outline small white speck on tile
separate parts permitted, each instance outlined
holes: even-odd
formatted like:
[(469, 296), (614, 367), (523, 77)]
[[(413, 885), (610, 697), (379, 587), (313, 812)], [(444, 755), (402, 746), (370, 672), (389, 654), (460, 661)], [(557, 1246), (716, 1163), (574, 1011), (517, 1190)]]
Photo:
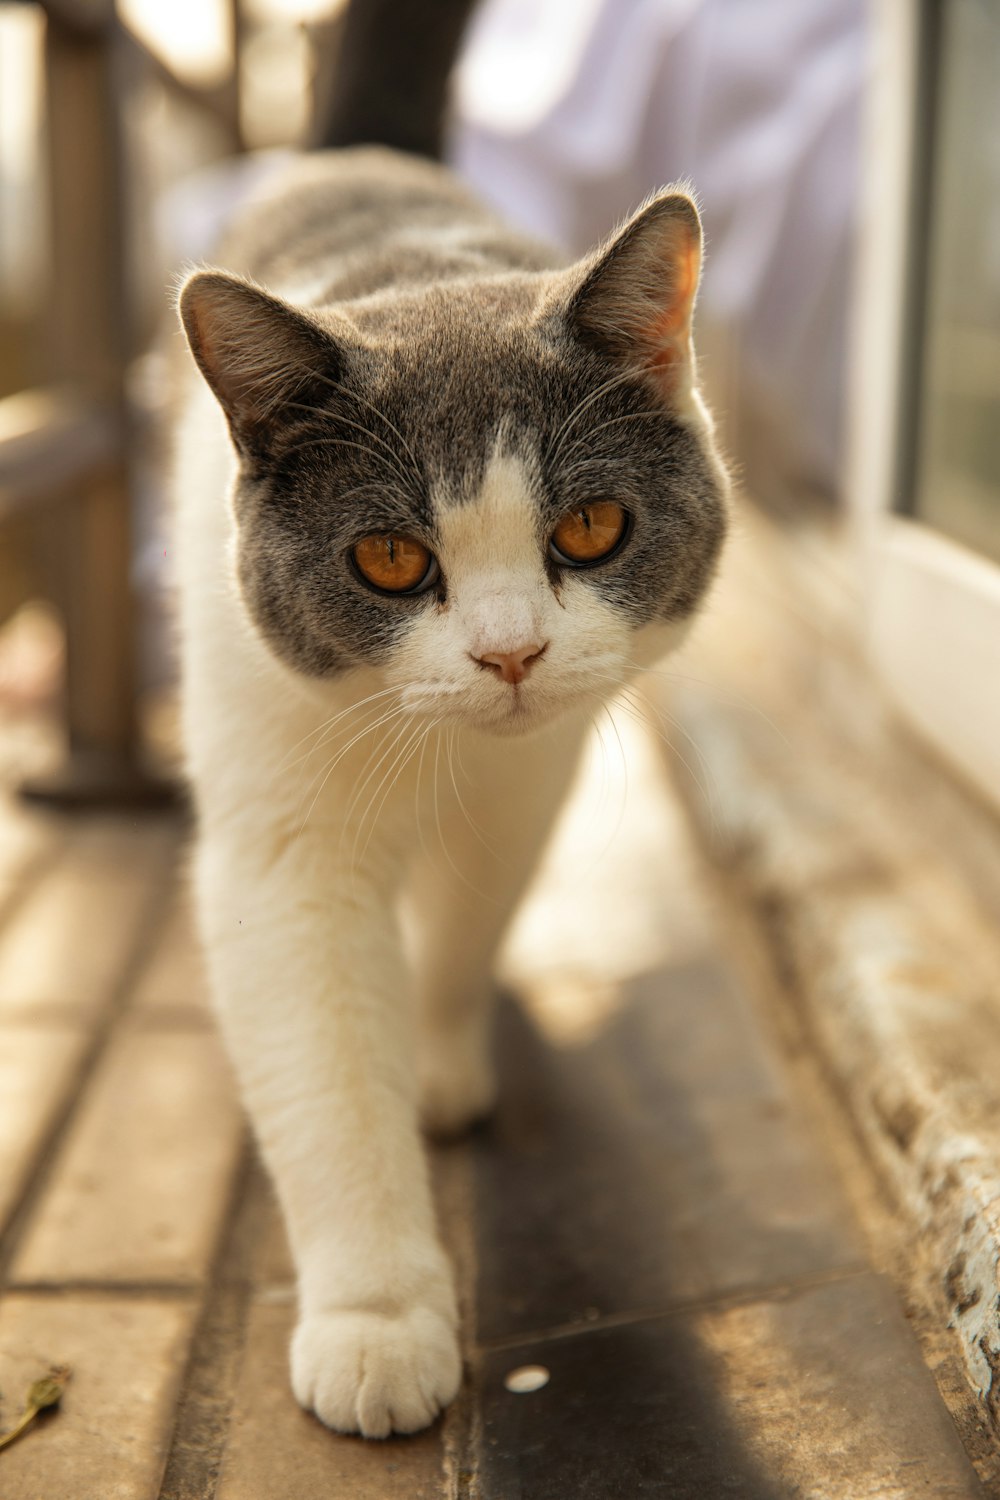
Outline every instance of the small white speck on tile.
[(526, 1365), (512, 1370), (505, 1376), (504, 1383), (507, 1390), (517, 1394), (527, 1394), (540, 1390), (549, 1382), (550, 1374), (548, 1369), (540, 1365)]

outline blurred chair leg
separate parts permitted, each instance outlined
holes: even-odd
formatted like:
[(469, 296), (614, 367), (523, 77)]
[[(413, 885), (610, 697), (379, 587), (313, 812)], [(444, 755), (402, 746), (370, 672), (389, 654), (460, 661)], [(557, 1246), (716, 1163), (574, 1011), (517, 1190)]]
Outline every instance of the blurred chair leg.
[(122, 465), (91, 483), (73, 514), (74, 547), (68, 571), (66, 605), (67, 654), (66, 715), (71, 757), (123, 764), (132, 760), (136, 739), (134, 609), (129, 582), (130, 533), (128, 477)]
[(142, 768), (137, 707), (136, 610), (130, 584), (131, 537), (129, 475), (124, 463), (102, 471), (62, 507), (60, 557), (52, 590), (64, 621), (66, 636), (65, 724), (67, 733), (67, 755), (64, 765), (50, 775), (27, 782), (22, 789), (24, 796), (68, 807), (157, 806), (175, 798), (176, 788)]

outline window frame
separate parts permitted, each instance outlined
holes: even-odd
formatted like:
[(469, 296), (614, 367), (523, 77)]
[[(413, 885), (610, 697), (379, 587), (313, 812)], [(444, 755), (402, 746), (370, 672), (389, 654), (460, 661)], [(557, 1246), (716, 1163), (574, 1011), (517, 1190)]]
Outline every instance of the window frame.
[(879, 0), (871, 11), (873, 52), (863, 133), (858, 259), (852, 315), (847, 486), (867, 608), (866, 633), (870, 656), (897, 708), (944, 757), (996, 805), (1000, 807), (1000, 566), (914, 518), (914, 442), (926, 272), (928, 185), (939, 0)]

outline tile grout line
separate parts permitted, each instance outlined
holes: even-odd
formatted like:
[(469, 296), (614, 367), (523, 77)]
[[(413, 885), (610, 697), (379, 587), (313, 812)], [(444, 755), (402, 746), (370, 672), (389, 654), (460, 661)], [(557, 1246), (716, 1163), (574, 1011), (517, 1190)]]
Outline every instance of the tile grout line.
[(21, 909), (29, 900), (51, 869), (72, 854), (72, 841), (64, 829), (54, 835), (52, 843), (28, 859), (23, 867), (17, 874), (17, 884), (0, 903), (0, 938)]
[(33, 1298), (44, 1298), (55, 1294), (114, 1299), (150, 1299), (183, 1301), (203, 1292), (206, 1282), (201, 1280), (174, 1280), (132, 1281), (117, 1279), (98, 1279), (79, 1278), (60, 1280), (26, 1280), (8, 1279), (4, 1287), (4, 1293)]
[[(479, 1347), (477, 1337), (478, 1314), (477, 1195), (474, 1152), (468, 1140), (449, 1146), (438, 1159), (436, 1206), (439, 1227), (454, 1270), (460, 1310), (463, 1375), (460, 1391), (445, 1413), (441, 1424), (441, 1462), (443, 1483), (442, 1500), (474, 1500), (476, 1492), (476, 1458), (481, 1411), (478, 1395)], [(428, 1152), (433, 1159), (433, 1145)]]
[(219, 1234), (209, 1275), (203, 1288), (201, 1304), (174, 1408), (174, 1418), (167, 1443), (157, 1500), (214, 1500), (221, 1475), (246, 1340), (249, 1308), (256, 1289), (250, 1262), (254, 1239), (254, 1217), (259, 1208), (252, 1190), (257, 1169), (254, 1145), (246, 1132), (240, 1160), (231, 1180), (228, 1206)]
[(159, 851), (155, 856), (151, 886), (135, 929), (134, 937), (105, 1006), (66, 1092), (66, 1096), (37, 1151), (23, 1190), (12, 1208), (0, 1238), (0, 1292), (10, 1291), (9, 1271), (35, 1207), (46, 1190), (56, 1159), (74, 1120), (86, 1089), (108, 1047), (115, 1025), (124, 1013), (160, 920), (165, 897), (173, 882), (176, 842), (170, 841), (166, 855)]
[(614, 1329), (701, 1312), (707, 1312), (768, 1302), (792, 1300), (815, 1290), (868, 1276), (886, 1279), (881, 1272), (866, 1262), (842, 1267), (824, 1274), (754, 1287), (741, 1288), (711, 1296), (680, 1299), (643, 1308), (604, 1315), (584, 1322), (559, 1324), (499, 1338), (481, 1340), (477, 1350), (482, 1353), (501, 1352), (506, 1349), (514, 1350), (530, 1344), (561, 1341), (605, 1329)]

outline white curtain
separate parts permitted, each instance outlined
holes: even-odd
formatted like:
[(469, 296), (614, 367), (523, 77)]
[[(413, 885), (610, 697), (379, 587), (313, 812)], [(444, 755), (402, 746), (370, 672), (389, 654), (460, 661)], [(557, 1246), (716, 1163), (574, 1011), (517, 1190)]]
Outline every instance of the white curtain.
[(837, 488), (849, 270), (857, 194), (859, 109), (866, 62), (865, 0), (549, 0), (484, 0), (469, 35), (456, 78), (452, 159), (466, 177), (516, 222), (577, 252), (592, 246), (655, 187), (683, 179), (693, 184), (704, 212), (709, 246), (701, 309), (707, 320), (732, 332), (750, 402), (781, 433), (787, 463), (812, 484)]

